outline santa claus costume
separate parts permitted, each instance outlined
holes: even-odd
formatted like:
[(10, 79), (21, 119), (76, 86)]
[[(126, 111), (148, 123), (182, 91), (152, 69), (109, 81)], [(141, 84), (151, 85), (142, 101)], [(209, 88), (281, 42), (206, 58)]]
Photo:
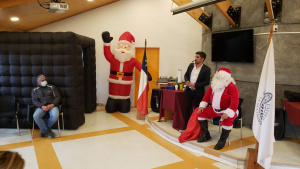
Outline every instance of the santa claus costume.
[[(204, 142), (210, 140), (211, 138), (210, 134), (208, 130), (208, 125), (207, 120), (216, 117), (221, 117), (222, 119), (221, 126), (222, 124), (222, 133), (219, 140), (214, 149), (219, 150), (223, 148), (225, 144), (230, 132), (233, 127), (233, 121), (238, 115), (239, 95), (238, 88), (236, 87), (234, 79), (231, 76), (230, 70), (222, 67), (217, 71), (212, 80), (210, 88), (206, 92), (199, 106), (201, 108), (206, 108), (199, 115), (198, 113), (198, 118), (201, 128), (202, 133), (201, 137), (196, 142)], [(211, 106), (207, 106), (210, 102)]]
[(135, 51), (134, 49), (135, 39), (130, 32), (124, 32), (120, 37), (118, 43), (118, 48), (111, 52), (110, 43), (113, 38), (109, 36), (109, 32), (102, 32), (102, 38), (104, 42), (104, 54), (106, 59), (110, 64), (110, 74), (108, 79), (109, 83), (109, 96), (106, 104), (106, 108), (105, 108), (108, 113), (118, 112), (126, 113), (130, 111), (130, 94), (131, 86), (133, 82), (133, 71), (135, 66), (140, 72), (141, 68), (141, 63), (136, 60), (134, 56)]

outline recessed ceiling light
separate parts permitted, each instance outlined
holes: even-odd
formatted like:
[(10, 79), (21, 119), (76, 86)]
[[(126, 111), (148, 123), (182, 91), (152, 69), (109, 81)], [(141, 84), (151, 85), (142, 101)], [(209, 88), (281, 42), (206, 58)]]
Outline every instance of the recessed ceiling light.
[(89, 1), (94, 1), (92, 0), (86, 0)]
[(17, 17), (13, 17), (12, 16), (11, 21), (19, 21), (19, 18)]

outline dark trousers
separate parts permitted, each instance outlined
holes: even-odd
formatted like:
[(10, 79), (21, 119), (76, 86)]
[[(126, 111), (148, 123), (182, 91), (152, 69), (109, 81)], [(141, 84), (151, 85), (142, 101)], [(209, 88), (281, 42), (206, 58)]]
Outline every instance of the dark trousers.
[(199, 105), (203, 97), (202, 95), (197, 95), (196, 96), (195, 91), (194, 91), (189, 88), (185, 91), (185, 108), (184, 115), (185, 127), (186, 127), (191, 115), (192, 111), (197, 107), (199, 107)]
[(107, 113), (112, 113), (116, 112), (127, 113), (130, 111), (130, 106), (131, 104), (130, 99), (114, 99), (109, 97), (106, 104), (105, 108)]

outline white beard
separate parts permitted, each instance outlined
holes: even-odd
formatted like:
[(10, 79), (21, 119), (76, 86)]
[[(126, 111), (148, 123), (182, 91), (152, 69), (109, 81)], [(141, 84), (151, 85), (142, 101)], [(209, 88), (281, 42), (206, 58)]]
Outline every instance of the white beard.
[(111, 52), (114, 54), (115, 59), (121, 62), (122, 63), (128, 61), (133, 57), (134, 57), (134, 53), (132, 51), (128, 51), (124, 49), (115, 49)]
[(213, 77), (212, 81), (211, 82), (211, 87), (214, 93), (217, 89), (221, 89), (227, 87), (231, 82), (235, 84), (236, 84), (233, 78), (231, 77), (227, 77), (217, 72)]

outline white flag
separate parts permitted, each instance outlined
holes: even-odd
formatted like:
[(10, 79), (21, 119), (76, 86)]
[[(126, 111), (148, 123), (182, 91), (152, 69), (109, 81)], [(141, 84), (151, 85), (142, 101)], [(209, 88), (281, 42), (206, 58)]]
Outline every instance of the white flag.
[(260, 165), (266, 169), (270, 168), (273, 152), (273, 143), (275, 142), (274, 135), (275, 101), (275, 77), (274, 54), (274, 48), (272, 39), (271, 37), (270, 43), (265, 59), (260, 79), (257, 95), (253, 120), (253, 127), (252, 129), (255, 137), (259, 143), (258, 152), (258, 156), (257, 161)]

